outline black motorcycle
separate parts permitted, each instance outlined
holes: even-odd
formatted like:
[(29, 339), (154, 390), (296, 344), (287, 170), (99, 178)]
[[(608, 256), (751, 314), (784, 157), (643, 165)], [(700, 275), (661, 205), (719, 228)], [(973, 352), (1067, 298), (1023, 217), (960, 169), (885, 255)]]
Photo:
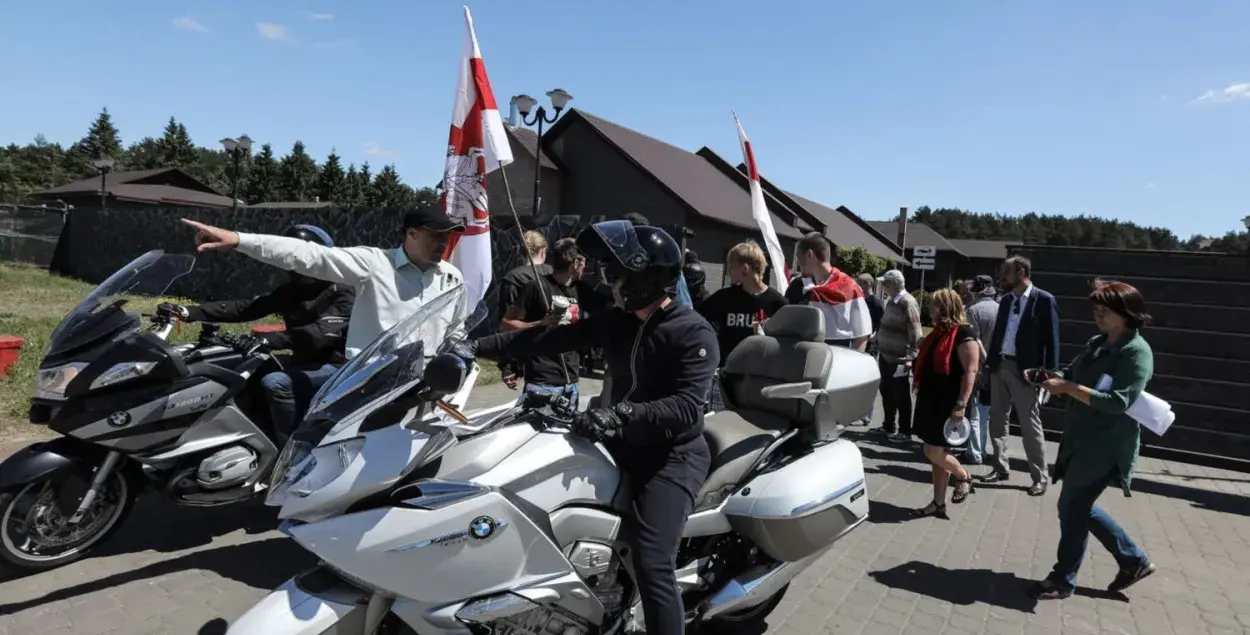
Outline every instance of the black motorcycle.
[(259, 385), (261, 377), (281, 366), (256, 339), (225, 334), (212, 324), (203, 325), (198, 342), (177, 345), (167, 340), (177, 320), (162, 309), (146, 317), (123, 309), (132, 296), (163, 295), (175, 279), (191, 271), (195, 258), (152, 251), (129, 263), (94, 290), (55, 329), (35, 380), (29, 420), (62, 435), (54, 440), (33, 444), (0, 463), (0, 559), (27, 571), (53, 569), (81, 558), (119, 527), (142, 489), (153, 486), (179, 505), (212, 506), (244, 501), (262, 491), (279, 451)]

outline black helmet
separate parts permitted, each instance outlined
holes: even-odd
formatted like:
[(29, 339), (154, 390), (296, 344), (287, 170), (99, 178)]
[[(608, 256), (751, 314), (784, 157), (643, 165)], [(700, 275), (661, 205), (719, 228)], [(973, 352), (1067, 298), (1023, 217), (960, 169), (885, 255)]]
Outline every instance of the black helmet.
[(577, 237), (576, 244), (589, 259), (602, 263), (606, 283), (612, 284), (619, 279), (623, 281), (620, 292), (626, 311), (637, 311), (667, 296), (675, 295), (678, 281), (682, 274), (683, 256), (680, 246), (661, 228), (634, 224), (627, 220), (598, 222), (583, 231)]
[(702, 264), (698, 261), (687, 261), (683, 268), (683, 273), (689, 289), (692, 295), (696, 295), (696, 290), (702, 291), (706, 284), (707, 276)]
[(326, 247), (333, 247), (333, 241), (330, 235), (325, 231), (319, 227), (311, 225), (294, 225), (286, 230), (283, 235), (285, 236), (317, 243)]

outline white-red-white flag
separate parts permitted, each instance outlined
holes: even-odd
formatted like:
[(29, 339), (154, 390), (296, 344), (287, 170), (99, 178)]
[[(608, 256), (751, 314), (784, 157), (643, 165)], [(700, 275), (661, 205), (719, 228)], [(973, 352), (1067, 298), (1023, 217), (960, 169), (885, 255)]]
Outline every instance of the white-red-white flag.
[(510, 146), (482, 58), (469, 9), (464, 7), (466, 31), (452, 116), (441, 200), (444, 211), (451, 217), (464, 224), (465, 230), (462, 236), (453, 236), (444, 254), (463, 274), (467, 289), (468, 306), (472, 309), (483, 299), (492, 279), (492, 265), (489, 211), (486, 184), (486, 173), (514, 161)]
[(749, 179), (752, 214), (763, 236), (772, 274), (772, 286), (779, 291), (784, 291), (788, 284), (785, 269), (785, 262), (781, 246), (771, 220), (760, 181), (759, 172), (751, 144), (735, 112), (734, 117)]

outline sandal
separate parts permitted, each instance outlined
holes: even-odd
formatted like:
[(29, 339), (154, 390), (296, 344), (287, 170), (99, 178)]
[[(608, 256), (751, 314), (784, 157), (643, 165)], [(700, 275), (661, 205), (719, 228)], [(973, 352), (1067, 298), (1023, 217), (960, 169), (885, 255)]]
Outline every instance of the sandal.
[(935, 501), (923, 508), (911, 510), (911, 517), (915, 519), (930, 517), (935, 517), (948, 520), (945, 504), (940, 504)]
[(966, 478), (954, 478), (955, 486), (951, 499), (952, 504), (959, 504), (965, 501), (969, 495), (975, 492), (975, 487), (972, 475), (965, 470)]
[(1074, 588), (1066, 588), (1047, 578), (1034, 584), (1029, 590), (1028, 593), (1031, 598), (1037, 600), (1058, 600), (1067, 598), (1074, 594)]

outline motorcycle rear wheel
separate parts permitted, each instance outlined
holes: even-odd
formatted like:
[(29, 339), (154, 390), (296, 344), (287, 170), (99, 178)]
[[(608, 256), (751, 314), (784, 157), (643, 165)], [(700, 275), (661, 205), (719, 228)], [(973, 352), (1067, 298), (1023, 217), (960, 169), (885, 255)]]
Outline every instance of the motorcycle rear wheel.
[(124, 474), (119, 469), (109, 476), (92, 507), (82, 521), (70, 526), (56, 505), (57, 480), (46, 479), (0, 493), (0, 558), (9, 565), (30, 573), (57, 568), (81, 559), (118, 528), (133, 508), (135, 492)]

